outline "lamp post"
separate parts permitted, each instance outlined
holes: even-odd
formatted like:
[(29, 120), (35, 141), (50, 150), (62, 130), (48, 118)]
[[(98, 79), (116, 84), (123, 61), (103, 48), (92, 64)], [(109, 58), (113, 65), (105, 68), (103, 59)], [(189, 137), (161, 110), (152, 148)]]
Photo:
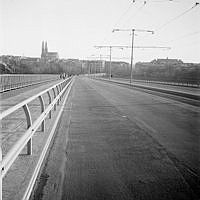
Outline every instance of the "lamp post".
[(130, 83), (132, 83), (132, 79), (133, 67), (133, 55), (134, 41), (135, 32), (137, 31), (138, 32), (148, 32), (153, 34), (155, 32), (150, 30), (136, 29), (113, 29), (112, 33), (113, 32), (118, 31), (128, 31), (130, 32), (131, 30), (132, 40), (131, 44), (132, 42), (131, 47), (131, 66), (130, 79)]

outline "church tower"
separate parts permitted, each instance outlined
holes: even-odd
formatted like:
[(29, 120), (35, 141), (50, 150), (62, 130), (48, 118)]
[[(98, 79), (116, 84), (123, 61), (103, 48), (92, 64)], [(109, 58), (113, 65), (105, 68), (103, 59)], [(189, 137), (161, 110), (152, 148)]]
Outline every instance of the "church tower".
[(42, 41), (42, 49), (41, 58), (44, 57), (45, 52), (44, 45), (44, 41)]
[(48, 50), (47, 41), (42, 41), (42, 48), (41, 59), (45, 62), (46, 62), (59, 59), (58, 53), (56, 52), (49, 52)]
[(49, 53), (48, 52), (47, 41), (45, 43), (45, 54)]

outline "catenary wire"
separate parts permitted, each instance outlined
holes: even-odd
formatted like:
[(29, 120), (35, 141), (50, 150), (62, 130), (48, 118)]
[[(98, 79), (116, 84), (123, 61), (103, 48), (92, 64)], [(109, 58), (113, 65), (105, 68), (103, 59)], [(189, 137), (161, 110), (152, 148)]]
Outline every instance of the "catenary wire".
[(162, 29), (169, 24), (173, 22), (179, 18), (186, 14), (196, 7), (200, 5), (197, 1), (193, 6), (182, 13), (175, 17), (171, 19), (156, 29), (155, 28), (155, 32), (157, 32)]

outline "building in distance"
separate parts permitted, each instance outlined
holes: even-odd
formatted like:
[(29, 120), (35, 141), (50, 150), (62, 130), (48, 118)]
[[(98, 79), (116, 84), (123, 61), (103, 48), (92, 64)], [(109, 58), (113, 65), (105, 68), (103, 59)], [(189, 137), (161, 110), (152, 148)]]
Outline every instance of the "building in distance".
[(48, 49), (47, 42), (44, 42), (43, 40), (42, 44), (42, 48), (41, 59), (45, 61), (53, 61), (59, 59), (58, 52), (49, 52)]

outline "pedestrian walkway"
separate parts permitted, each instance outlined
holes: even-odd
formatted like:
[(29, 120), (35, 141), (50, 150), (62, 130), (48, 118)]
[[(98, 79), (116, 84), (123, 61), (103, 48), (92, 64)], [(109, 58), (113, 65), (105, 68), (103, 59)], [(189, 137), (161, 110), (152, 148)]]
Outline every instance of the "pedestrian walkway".
[[(25, 147), (15, 161), (3, 179), (3, 200), (21, 200), (26, 191), (31, 179), (39, 159), (47, 141), (50, 137), (51, 132), (56, 128), (55, 123), (57, 120), (60, 109), (63, 104), (63, 98), (61, 102), (57, 105), (57, 109), (52, 111), (51, 120), (47, 117), (45, 120), (45, 131), (43, 132), (40, 127), (37, 130), (32, 138), (33, 148), (33, 155), (27, 155), (27, 148)], [(13, 113), (1, 121), (1, 147), (3, 152), (3, 156), (7, 155), (6, 154), (26, 131), (26, 122), (25, 115), (22, 109), (18, 109), (20, 110)], [(2, 110), (9, 108), (14, 105), (56, 84), (58, 81), (39, 86), (38, 87), (28, 91), (24, 92), (21, 91), (20, 95), (18, 95), (2, 100)], [(39, 100), (37, 99), (28, 104), (31, 112), (31, 116), (33, 121), (39, 116), (41, 112), (41, 108)], [(44, 100), (47, 107), (48, 101), (48, 96), (44, 94)]]
[(37, 94), (42, 91), (62, 81), (63, 80), (56, 80), (47, 83), (39, 84), (22, 88), (5, 92), (4, 93), (0, 93), (0, 99), (1, 103), (0, 106), (0, 110), (1, 112), (9, 108), (10, 107), (15, 105), (32, 96)]
[[(3, 152), (3, 154), (6, 154), (11, 147), (19, 138), (26, 130), (27, 123), (26, 121), (26, 117), (24, 113), (23, 109), (19, 109), (13, 113), (5, 118), (1, 121), (1, 140), (2, 144), (1, 145)], [(3, 93), (1, 94), (2, 96), (0, 108), (1, 112), (6, 110), (29, 98), (50, 87), (60, 82), (60, 80), (58, 81), (53, 81), (50, 83), (39, 85), (37, 87), (26, 90), (22, 89), (17, 89), (18, 91), (18, 95), (16, 94), (12, 96), (9, 97), (9, 95)], [(35, 120), (41, 112), (41, 108), (40, 103), (38, 98), (30, 103), (29, 104), (29, 108), (31, 112), (31, 116), (33, 121), (35, 121)], [(43, 95), (44, 101), (46, 107), (48, 104), (48, 97), (47, 95)], [(3, 98), (6, 96), (8, 98)], [(13, 93), (13, 91), (10, 92)]]

